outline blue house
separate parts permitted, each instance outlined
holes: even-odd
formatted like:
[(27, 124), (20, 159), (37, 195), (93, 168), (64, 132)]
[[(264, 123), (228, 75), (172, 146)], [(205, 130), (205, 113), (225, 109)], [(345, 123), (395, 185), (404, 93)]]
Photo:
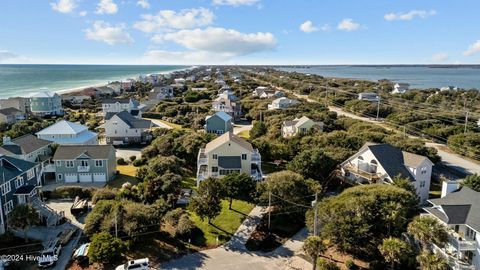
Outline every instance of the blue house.
[(8, 221), (7, 216), (13, 209), (16, 205), (20, 204), (33, 203), (33, 202), (37, 196), (38, 188), (40, 185), (40, 179), (38, 175), (40, 171), (40, 166), (39, 164), (7, 156), (0, 156), (0, 227), (0, 234), (6, 233)]
[(228, 132), (232, 132), (233, 130), (232, 120), (233, 118), (228, 114), (222, 111), (220, 111), (211, 116), (207, 116), (206, 119), (205, 129), (207, 133), (223, 134)]

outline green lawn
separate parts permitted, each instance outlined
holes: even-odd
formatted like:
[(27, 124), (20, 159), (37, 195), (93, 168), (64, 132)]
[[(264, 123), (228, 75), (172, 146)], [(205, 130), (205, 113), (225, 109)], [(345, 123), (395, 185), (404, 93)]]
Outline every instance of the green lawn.
[(285, 166), (287, 164), (283, 163), (278, 166), (272, 162), (262, 162), (262, 170), (264, 174), (269, 174), (274, 172), (281, 171), (286, 169)]
[(441, 184), (435, 181), (432, 181), (431, 183), (429, 195), (430, 198), (439, 198), (441, 195)]
[(255, 206), (243, 201), (234, 200), (232, 207), (232, 210), (228, 210), (228, 200), (222, 200), (222, 210), (219, 216), (216, 217), (212, 222), (213, 226), (208, 224), (207, 220), (203, 221), (195, 214), (190, 211), (191, 219), (200, 230), (201, 232), (195, 234), (192, 240), (192, 244), (196, 246), (210, 247), (217, 245), (216, 239), (218, 235), (218, 245), (222, 244), (230, 239), (231, 235), (233, 235), (245, 218)]
[(181, 183), (181, 187), (187, 189), (195, 189), (197, 188), (196, 183), (196, 177), (186, 177), (184, 178), (183, 178)]
[(132, 165), (117, 165), (117, 169), (119, 173), (116, 178), (112, 180), (107, 183), (107, 187), (116, 188), (120, 188), (124, 183), (129, 182), (133, 185), (139, 184), (138, 183), (138, 181), (135, 176), (137, 171), (137, 167), (135, 167)]

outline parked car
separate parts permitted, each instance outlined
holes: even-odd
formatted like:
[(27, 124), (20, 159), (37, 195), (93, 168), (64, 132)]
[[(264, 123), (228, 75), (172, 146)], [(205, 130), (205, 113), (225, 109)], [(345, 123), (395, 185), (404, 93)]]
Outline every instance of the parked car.
[(147, 258), (142, 258), (144, 259), (139, 259), (130, 261), (122, 265), (116, 267), (116, 270), (149, 270), (149, 259)]
[(52, 266), (55, 265), (59, 257), (61, 250), (61, 245), (58, 241), (57, 239), (50, 241), (47, 246), (42, 252), (39, 257), (38, 262), (38, 267), (41, 268), (47, 268)]
[(84, 243), (86, 244), (82, 244), (79, 248), (76, 249), (74, 253), (73, 258), (75, 260), (79, 263), (88, 262), (88, 254), (90, 243)]
[(5, 270), (9, 265), (9, 261), (7, 260), (0, 260), (0, 270)]

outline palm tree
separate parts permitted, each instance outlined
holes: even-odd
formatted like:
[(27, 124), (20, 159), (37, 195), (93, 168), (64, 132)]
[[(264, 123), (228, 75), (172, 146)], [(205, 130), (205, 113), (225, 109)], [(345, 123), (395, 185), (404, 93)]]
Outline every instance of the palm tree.
[(427, 251), (422, 251), (420, 255), (416, 257), (420, 265), (422, 270), (447, 270), (448, 268), (448, 264), (445, 258)]
[(393, 270), (395, 267), (395, 263), (400, 263), (402, 257), (409, 252), (409, 247), (407, 243), (399, 238), (390, 237), (388, 238), (383, 239), (383, 243), (378, 247), (380, 252), (383, 256), (385, 259), (385, 261), (390, 263), (391, 265), (391, 269)]
[(305, 241), (303, 245), (303, 249), (308, 256), (312, 259), (313, 269), (314, 270), (316, 270), (317, 263), (317, 259), (320, 254), (326, 250), (326, 247), (323, 242), (322, 238), (321, 238), (317, 236), (309, 236)]
[(448, 236), (444, 226), (440, 224), (437, 220), (431, 217), (427, 216), (417, 216), (413, 221), (409, 223), (407, 229), (408, 233), (412, 235), (416, 240), (420, 242), (423, 250), (426, 251), (428, 250), (428, 243), (434, 243), (440, 245), (446, 242)]
[(18, 229), (23, 230), (25, 242), (28, 242), (27, 235), (27, 231), (31, 226), (39, 221), (39, 216), (35, 209), (29, 204), (20, 204), (15, 206), (8, 216), (9, 226)]

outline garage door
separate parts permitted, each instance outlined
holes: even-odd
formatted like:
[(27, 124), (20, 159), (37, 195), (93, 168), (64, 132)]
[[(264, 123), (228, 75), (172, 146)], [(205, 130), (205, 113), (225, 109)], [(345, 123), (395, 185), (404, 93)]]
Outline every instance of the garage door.
[(79, 175), (79, 181), (82, 182), (92, 182), (92, 177), (90, 173), (82, 173), (80, 174)]
[(105, 173), (94, 173), (93, 176), (93, 181), (96, 182), (106, 182), (106, 177)]
[(74, 182), (76, 183), (77, 181), (77, 175), (75, 174), (65, 174), (65, 182), (71, 183)]

